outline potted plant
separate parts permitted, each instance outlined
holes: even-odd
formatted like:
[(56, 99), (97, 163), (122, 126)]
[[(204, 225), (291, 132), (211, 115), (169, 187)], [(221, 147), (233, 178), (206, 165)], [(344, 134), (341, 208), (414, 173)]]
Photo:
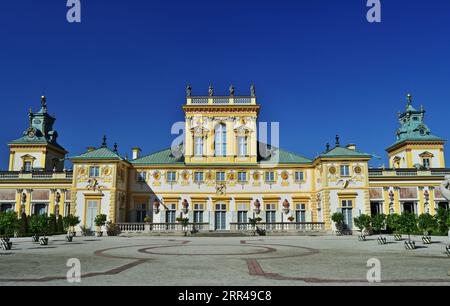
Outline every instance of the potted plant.
[(417, 217), (414, 213), (405, 212), (401, 215), (400, 220), (401, 228), (407, 235), (408, 233), (408, 239), (405, 243), (405, 248), (408, 250), (412, 250), (416, 248), (415, 243), (415, 242), (411, 240), (411, 233), (415, 232), (417, 229)]
[(97, 237), (101, 237), (103, 236), (102, 227), (105, 226), (107, 220), (107, 216), (104, 214), (100, 214), (98, 215), (97, 215), (94, 221), (95, 224), (97, 228), (96, 233), (95, 233)]
[(112, 221), (108, 221), (106, 225), (106, 231), (108, 236), (117, 236), (118, 232), (118, 227)]
[(435, 217), (438, 223), (438, 229), (441, 234), (446, 234), (449, 232), (450, 222), (450, 210), (445, 209), (443, 208), (439, 208), (436, 213)]
[(84, 236), (90, 236), (92, 233), (90, 229), (86, 226), (85, 225), (81, 225), (80, 227), (81, 235)]
[(386, 242), (386, 238), (382, 236), (382, 231), (385, 227), (386, 223), (386, 215), (382, 214), (378, 214), (372, 217), (372, 226), (374, 230), (375, 231), (379, 233), (379, 237), (377, 238), (378, 244), (383, 245), (384, 245), (388, 242)]
[(249, 222), (251, 225), (253, 229), (253, 236), (256, 236), (257, 231), (258, 233), (259, 228), (257, 226), (258, 223), (262, 221), (263, 220), (259, 217), (254, 217), (256, 218), (249, 218)]
[(366, 237), (364, 233), (364, 230), (368, 231), (370, 229), (371, 221), (371, 217), (368, 215), (362, 214), (359, 217), (355, 217), (354, 219), (354, 223), (357, 228), (359, 229), (361, 234), (360, 235), (358, 238), (359, 241), (365, 241), (366, 239)]
[(50, 219), (48, 216), (44, 215), (38, 215), (37, 218), (38, 230), (41, 235), (41, 237), (39, 239), (39, 243), (41, 246), (45, 246), (48, 245), (48, 240), (49, 240), (47, 236), (49, 234), (50, 228)]
[(3, 236), (0, 236), (0, 240), (1, 248), (5, 250), (11, 250), (12, 246), (12, 242), (10, 240), (10, 235), (14, 235), (15, 231), (17, 230), (19, 225), (19, 221), (17, 216), (17, 212), (10, 211), (8, 212), (0, 213), (0, 234)]
[(426, 213), (427, 214), (421, 214), (418, 219), (418, 226), (419, 230), (423, 233), (422, 240), (424, 244), (431, 244), (431, 235), (430, 237), (431, 232), (435, 230), (438, 226), (437, 220), (432, 216), (430, 214)]
[(344, 216), (341, 212), (337, 212), (332, 215), (332, 220), (335, 224), (336, 228), (336, 231), (338, 235), (342, 235), (344, 224)]
[(75, 229), (76, 226), (80, 224), (81, 221), (80, 220), (78, 216), (70, 215), (69, 215), (63, 218), (63, 220), (64, 227), (67, 231), (67, 233), (66, 240), (71, 243), (76, 234)]
[(184, 235), (187, 236), (188, 230), (187, 230), (189, 223), (189, 218), (184, 218), (180, 216), (175, 220), (180, 223), (181, 223), (182, 227), (183, 232), (184, 230)]
[(28, 224), (28, 228), (30, 232), (34, 234), (32, 237), (32, 241), (37, 243), (38, 241), (39, 243), (39, 234), (40, 230), (39, 215), (32, 215), (29, 220)]
[(402, 236), (400, 232), (400, 215), (396, 214), (391, 214), (387, 216), (387, 225), (393, 232), (395, 241), (400, 241), (402, 240)]

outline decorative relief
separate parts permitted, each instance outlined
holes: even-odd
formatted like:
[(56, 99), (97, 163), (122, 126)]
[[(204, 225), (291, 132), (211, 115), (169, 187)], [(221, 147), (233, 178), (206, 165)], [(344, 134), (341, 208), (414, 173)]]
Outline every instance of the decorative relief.
[(332, 166), (329, 168), (329, 173), (332, 175), (336, 175), (337, 171), (336, 167)]
[(159, 170), (155, 170), (152, 175), (154, 180), (157, 181), (159, 181), (161, 178), (161, 172)]
[(112, 172), (112, 168), (108, 166), (105, 166), (102, 171), (103, 176), (110, 176)]

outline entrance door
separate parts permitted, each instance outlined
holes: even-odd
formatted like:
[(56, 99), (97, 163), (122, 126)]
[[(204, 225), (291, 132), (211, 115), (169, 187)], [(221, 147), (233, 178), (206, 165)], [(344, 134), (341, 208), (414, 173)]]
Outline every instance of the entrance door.
[(13, 209), (13, 205), (11, 204), (0, 204), (0, 212), (5, 212), (12, 211)]
[(216, 204), (215, 219), (215, 230), (226, 230), (226, 204)]
[(378, 202), (371, 202), (371, 215), (374, 216), (382, 213), (382, 208), (380, 203)]
[(87, 229), (91, 230), (91, 231), (95, 229), (95, 223), (94, 221), (96, 217), (98, 214), (99, 204), (97, 200), (88, 200), (87, 204), (86, 213), (86, 225)]
[(406, 212), (413, 213), (414, 215), (415, 211), (415, 204), (412, 202), (406, 202), (404, 203), (403, 204), (403, 211)]
[(343, 200), (342, 203), (342, 212), (344, 216), (344, 229), (347, 230), (352, 230), (353, 228), (353, 215), (352, 211), (353, 207), (352, 203), (353, 204), (352, 200)]
[(175, 229), (176, 217), (176, 205), (174, 204), (170, 205), (168, 205), (169, 208), (170, 209), (166, 211), (166, 217), (167, 229)]
[(266, 204), (266, 227), (267, 229), (271, 229), (275, 228), (276, 225), (274, 224), (276, 221), (276, 205), (274, 204)]
[(47, 213), (47, 209), (46, 211), (47, 205), (45, 204), (34, 204), (34, 214), (37, 215), (44, 215)]
[(442, 208), (448, 210), (449, 208), (449, 203), (447, 202), (439, 202), (438, 204), (438, 208)]
[(143, 223), (145, 218), (146, 218), (147, 214), (146, 208), (146, 204), (141, 204), (139, 205), (138, 205), (136, 213), (136, 222), (139, 223)]
[(243, 230), (245, 229), (245, 225), (242, 225), (242, 223), (248, 223), (247, 215), (247, 211), (238, 211), (238, 216), (237, 214), (238, 220), (237, 219), (239, 228), (239, 230)]

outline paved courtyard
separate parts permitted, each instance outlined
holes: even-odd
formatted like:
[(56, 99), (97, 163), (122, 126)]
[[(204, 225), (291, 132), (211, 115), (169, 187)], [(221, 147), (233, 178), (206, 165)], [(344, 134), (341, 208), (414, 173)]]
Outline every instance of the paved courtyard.
[(315, 237), (298, 236), (274, 237), (204, 237), (128, 237), (76, 237), (72, 243), (65, 242), (64, 236), (51, 237), (48, 247), (43, 247), (31, 242), (31, 238), (13, 239), (13, 251), (0, 251), (0, 285), (74, 285), (67, 282), (66, 275), (69, 269), (66, 265), (69, 258), (78, 258), (81, 264), (81, 285), (211, 285), (227, 286), (248, 285), (254, 286), (301, 285), (327, 285), (346, 284), (367, 285), (367, 261), (372, 258), (380, 259), (382, 284), (405, 285), (411, 284), (450, 285), (450, 258), (444, 255), (445, 245), (450, 241), (447, 237), (435, 238), (432, 245), (424, 246), (418, 237), (414, 237), (419, 249), (412, 251), (405, 250), (402, 242), (394, 242), (392, 237), (388, 237), (389, 244), (383, 246), (377, 245), (376, 236), (369, 237), (366, 242), (359, 242), (356, 236), (346, 237), (319, 236)]

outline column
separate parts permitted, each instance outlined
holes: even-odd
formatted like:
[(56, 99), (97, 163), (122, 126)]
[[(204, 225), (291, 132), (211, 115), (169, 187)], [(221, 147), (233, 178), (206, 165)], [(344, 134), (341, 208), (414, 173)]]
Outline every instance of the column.
[(26, 192), (26, 199), (25, 208), (25, 212), (27, 215), (31, 215), (32, 214), (31, 207), (31, 198), (33, 190), (31, 189), (27, 189)]
[(17, 189), (16, 192), (16, 196), (15, 211), (16, 211), (19, 218), (20, 218), (21, 214), (22, 196), (23, 189)]
[(429, 189), (429, 197), (430, 213), (431, 215), (435, 215), (436, 213), (435, 196), (434, 191), (435, 187), (434, 186), (430, 186)]
[(57, 191), (56, 189), (51, 189), (50, 192), (51, 190), (50, 199), (49, 210), (49, 214), (54, 214), (55, 204), (55, 195)]
[(399, 197), (400, 196), (399, 193), (399, 189), (401, 188), (397, 187), (394, 187), (394, 202), (395, 212), (399, 214), (401, 213)]
[(64, 216), (65, 210), (65, 203), (66, 195), (66, 191), (65, 189), (61, 189), (60, 192), (61, 198), (60, 196), (59, 209), (59, 214), (62, 216)]
[(424, 213), (424, 208), (425, 204), (424, 197), (424, 188), (423, 186), (419, 186), (419, 203), (417, 209), (417, 214), (419, 215), (423, 213)]
[(389, 209), (389, 203), (390, 205), (389, 196), (389, 188), (388, 186), (384, 186), (383, 189), (383, 200), (384, 198), (383, 206), (385, 216), (390, 214)]

